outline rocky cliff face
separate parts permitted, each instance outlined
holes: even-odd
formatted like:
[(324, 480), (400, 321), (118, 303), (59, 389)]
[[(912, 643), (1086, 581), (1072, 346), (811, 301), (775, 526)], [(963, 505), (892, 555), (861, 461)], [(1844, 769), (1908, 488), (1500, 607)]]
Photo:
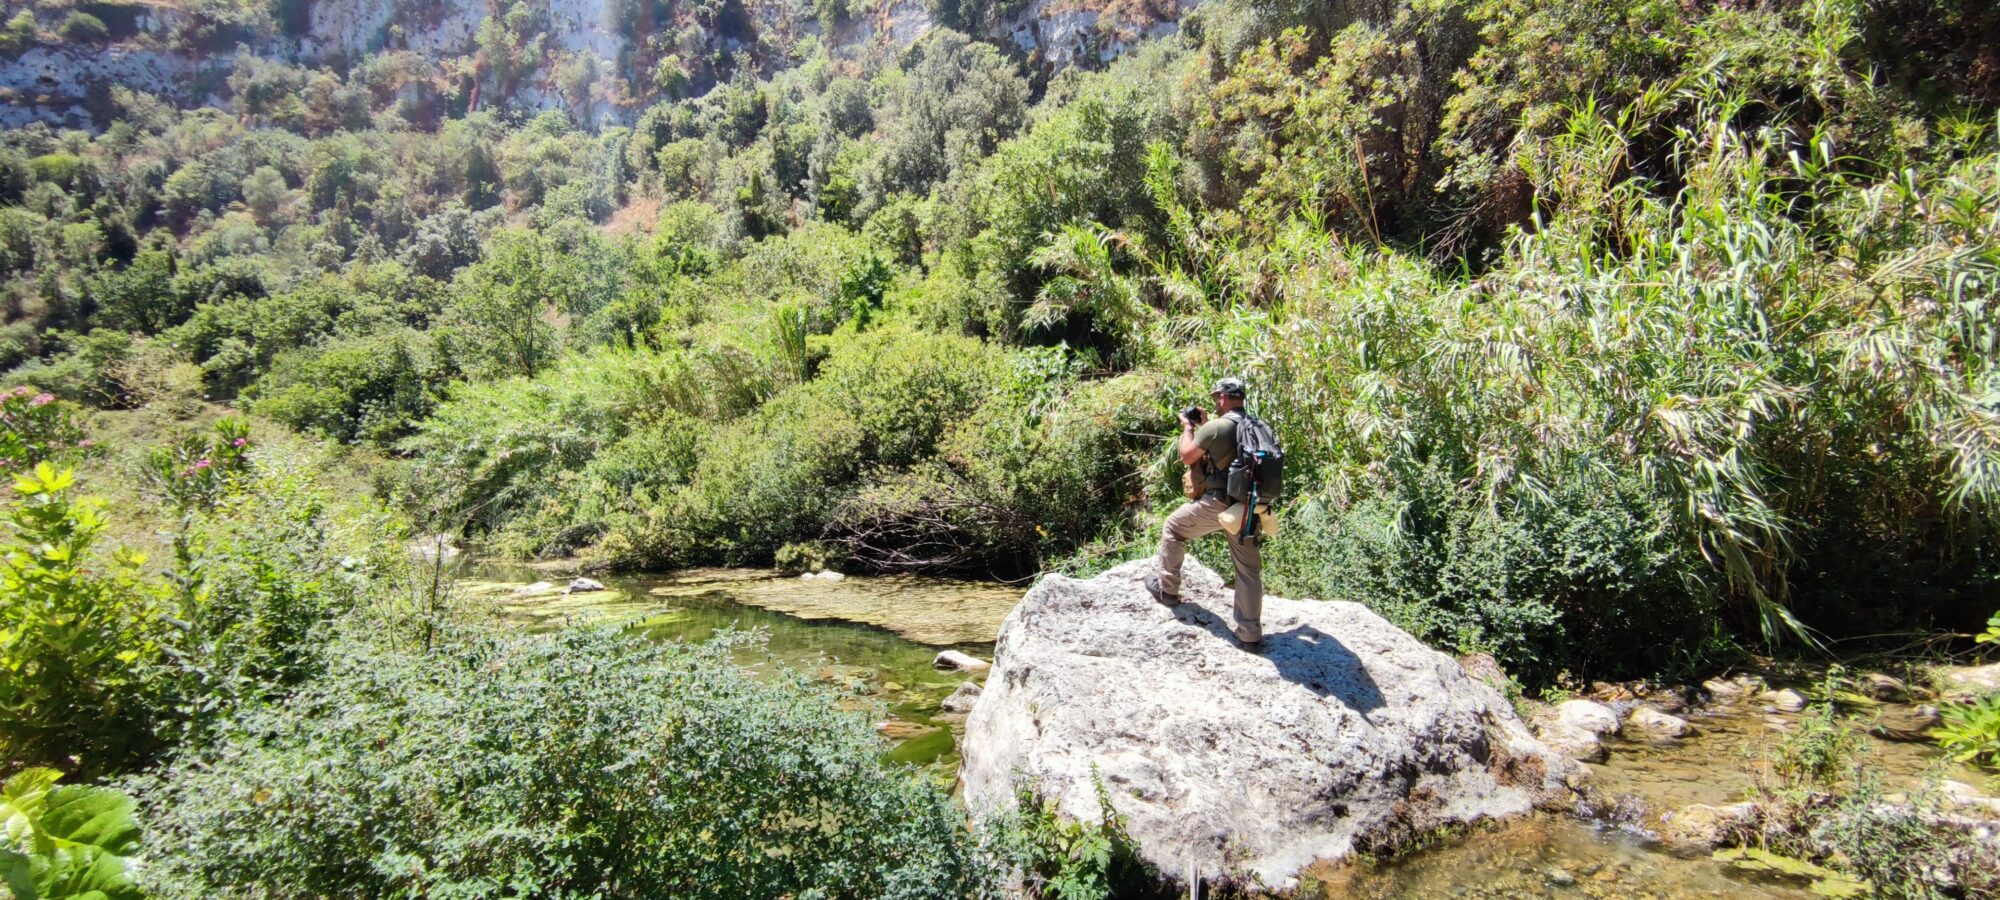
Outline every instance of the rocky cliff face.
[[(811, 4), (795, 0), (734, 0), (717, 5), (620, 3), (607, 0), (298, 0), (284, 23), (217, 24), (190, 0), (113, 0), (82, 5), (114, 24), (107, 36), (87, 41), (57, 34), (59, 16), (43, 13), (39, 38), (11, 52), (0, 51), (0, 123), (12, 128), (36, 120), (68, 127), (97, 128), (106, 124), (110, 88), (120, 86), (152, 93), (180, 106), (228, 105), (225, 80), (241, 54), (298, 65), (343, 70), (374, 53), (405, 49), (440, 64), (440, 82), (463, 78), (487, 64), (479, 35), (481, 24), (507, 10), (520, 19), (531, 42), (539, 39), (528, 73), (508, 85), (506, 97), (493, 96), (491, 85), (473, 104), (531, 110), (567, 109), (581, 122), (627, 122), (660, 96), (653, 72), (670, 55), (689, 71), (688, 91), (702, 93), (740, 57), (767, 68), (787, 65), (789, 53), (808, 36), (824, 41), (838, 57), (856, 60), (900, 52), (941, 24), (925, 0), (872, 0), (825, 35)], [(1042, 71), (1102, 65), (1147, 38), (1170, 34), (1201, 0), (1034, 0), (973, 30)], [(588, 89), (576, 90), (578, 68), (596, 73)], [(37, 7), (15, 0), (6, 4), (5, 18)], [(634, 9), (673, 10), (661, 16), (634, 13)]]
[(1537, 805), (1566, 801), (1578, 767), (1534, 738), (1502, 696), (1455, 663), (1356, 603), (1267, 600), (1262, 652), (1245, 652), (1228, 635), (1229, 596), (1217, 575), (1189, 560), (1183, 603), (1170, 609), (1153, 602), (1140, 583), (1152, 561), (1129, 563), (1087, 581), (1050, 575), (1033, 588), (1003, 623), (993, 668), (967, 724), (962, 775), (967, 801), (976, 811), (1013, 803), (1017, 787), (1028, 786), (1077, 819), (1101, 819), (1094, 781), (1100, 778), (1145, 858), (1168, 874), (1233, 871), (1275, 888), (1289, 888), (1308, 862), (1387, 848), (1441, 826), (1523, 814)]

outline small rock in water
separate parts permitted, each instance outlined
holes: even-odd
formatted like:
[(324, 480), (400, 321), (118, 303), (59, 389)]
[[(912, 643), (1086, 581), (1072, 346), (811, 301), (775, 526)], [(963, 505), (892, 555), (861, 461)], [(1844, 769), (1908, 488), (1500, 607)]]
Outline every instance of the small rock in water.
[(829, 570), (822, 570), (814, 576), (819, 580), (834, 582), (838, 582), (843, 580), (847, 577), (842, 573)]
[(1571, 759), (1583, 762), (1602, 762), (1607, 754), (1598, 736), (1594, 733), (1566, 725), (1560, 722), (1549, 722), (1539, 729), (1537, 736), (1553, 750)]
[(1760, 817), (1760, 810), (1753, 802), (1742, 802), (1721, 806), (1698, 804), (1685, 807), (1666, 816), (1661, 837), (1669, 846), (1686, 850), (1712, 850), (1726, 843), (1732, 843), (1754, 832)]
[(1636, 693), (1630, 684), (1602, 682), (1592, 682), (1590, 696), (1594, 699), (1606, 702), (1628, 702), (1636, 698)]
[(975, 682), (969, 681), (960, 685), (956, 691), (942, 701), (941, 708), (949, 712), (969, 713), (974, 707), (981, 692), (981, 687)]
[(935, 732), (939, 730), (934, 727), (916, 723), (902, 721), (890, 721), (877, 724), (877, 731), (886, 738), (896, 741), (906, 740)]
[(1619, 730), (1618, 717), (1611, 707), (1594, 701), (1577, 699), (1566, 701), (1558, 706), (1556, 712), (1557, 721), (1562, 725), (1599, 736), (1614, 734)]
[(1936, 670), (1938, 679), (1944, 690), (1945, 700), (1966, 700), (2000, 691), (2000, 662), (1981, 666), (1947, 666)]
[(1887, 740), (1926, 743), (1932, 740), (1931, 731), (1942, 723), (1939, 711), (1935, 706), (1887, 706), (1877, 712), (1875, 721), (1868, 729), (1869, 734)]
[(459, 556), (461, 552), (450, 535), (440, 533), (411, 540), (409, 546), (410, 552), (418, 558), (428, 560), (447, 560)]
[(1861, 676), (1859, 685), (1864, 693), (1874, 699), (1884, 701), (1900, 701), (1908, 695), (1908, 687), (1903, 681), (1882, 673), (1867, 673)]
[(587, 577), (577, 577), (570, 582), (566, 589), (566, 593), (579, 593), (603, 591), (607, 589), (603, 583)]
[(940, 669), (973, 672), (985, 671), (991, 668), (991, 663), (976, 658), (957, 650), (946, 650), (938, 653), (934, 659), (934, 667)]
[(540, 581), (514, 589), (513, 594), (518, 595), (529, 595), (545, 593), (553, 590), (555, 585), (546, 581)]
[(1561, 867), (1551, 867), (1544, 873), (1547, 882), (1551, 885), (1561, 887), (1574, 885), (1577, 880), (1573, 874)]
[(896, 682), (887, 682), (882, 685), (882, 690), (887, 693), (900, 693), (906, 689), (904, 685)]
[(1644, 706), (1634, 709), (1628, 721), (1631, 725), (1644, 732), (1655, 737), (1678, 738), (1686, 736), (1689, 731), (1689, 723), (1684, 719)]
[(1713, 700), (1732, 700), (1740, 698), (1747, 693), (1747, 689), (1735, 682), (1719, 678), (1714, 678), (1703, 682), (1702, 688)]
[(1781, 712), (1794, 713), (1804, 710), (1808, 704), (1807, 698), (1796, 690), (1788, 689), (1782, 689), (1773, 691), (1767, 691), (1759, 696), (1759, 700)]
[(1939, 785), (1939, 789), (1948, 803), (1977, 814), (1989, 817), (2000, 816), (2000, 799), (1986, 796), (1973, 786), (1952, 780), (1945, 780)]

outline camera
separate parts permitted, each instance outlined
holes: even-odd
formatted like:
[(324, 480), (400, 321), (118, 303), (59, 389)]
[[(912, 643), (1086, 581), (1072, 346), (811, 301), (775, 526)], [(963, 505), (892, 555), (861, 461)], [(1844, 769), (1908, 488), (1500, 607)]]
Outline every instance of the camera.
[(1204, 421), (1205, 417), (1205, 412), (1199, 405), (1191, 406), (1181, 412), (1181, 416), (1188, 422), (1198, 425)]

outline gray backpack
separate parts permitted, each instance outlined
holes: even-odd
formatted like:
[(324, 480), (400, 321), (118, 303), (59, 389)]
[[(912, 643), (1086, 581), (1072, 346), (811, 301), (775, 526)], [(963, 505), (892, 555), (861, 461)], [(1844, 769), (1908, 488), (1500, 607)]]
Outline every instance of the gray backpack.
[(1232, 500), (1253, 506), (1274, 503), (1281, 498), (1283, 490), (1283, 454), (1275, 435), (1267, 423), (1241, 410), (1233, 410), (1226, 415), (1236, 422), (1237, 455), (1227, 469), (1226, 495)]

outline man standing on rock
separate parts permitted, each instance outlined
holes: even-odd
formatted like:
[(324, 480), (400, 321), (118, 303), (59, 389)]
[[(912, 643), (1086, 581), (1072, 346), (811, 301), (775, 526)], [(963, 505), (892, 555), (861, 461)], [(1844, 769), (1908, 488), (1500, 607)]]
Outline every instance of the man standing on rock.
[(1211, 396), (1217, 406), (1217, 416), (1203, 424), (1198, 406), (1180, 414), (1183, 429), (1178, 441), (1178, 458), (1200, 475), (1203, 495), (1179, 507), (1165, 522), (1158, 560), (1159, 574), (1145, 578), (1146, 587), (1156, 600), (1169, 605), (1180, 602), (1181, 571), (1187, 540), (1223, 530), (1234, 568), (1234, 635), (1246, 649), (1257, 649), (1261, 643), (1261, 610), (1262, 604), (1261, 557), (1255, 534), (1245, 536), (1223, 526), (1218, 517), (1232, 505), (1227, 493), (1227, 469), (1237, 455), (1237, 429), (1248, 392), (1243, 381), (1229, 376), (1217, 382)]

